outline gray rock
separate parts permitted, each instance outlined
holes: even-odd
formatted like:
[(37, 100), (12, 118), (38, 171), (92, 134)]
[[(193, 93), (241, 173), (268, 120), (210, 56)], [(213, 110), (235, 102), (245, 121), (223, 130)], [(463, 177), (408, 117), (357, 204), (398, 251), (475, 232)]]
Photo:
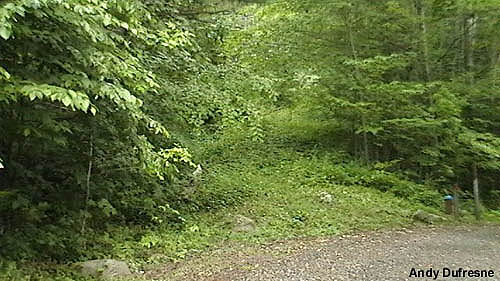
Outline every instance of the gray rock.
[(323, 191), (319, 193), (320, 201), (320, 202), (325, 203), (327, 203), (328, 204), (333, 202), (333, 196), (329, 193), (325, 191)]
[(429, 213), (419, 209), (414, 213), (413, 218), (414, 220), (419, 221), (430, 224), (432, 224), (436, 222), (444, 220), (444, 218), (440, 216), (433, 214)]
[(184, 199), (189, 200), (191, 200), (192, 195), (196, 192), (200, 184), (202, 177), (203, 171), (202, 167), (198, 163), (197, 167), (194, 172), (193, 172), (191, 177), (184, 186), (183, 191)]
[(256, 229), (256, 225), (255, 221), (251, 219), (241, 215), (238, 215), (234, 217), (234, 226), (232, 230), (232, 231), (236, 233), (243, 232), (251, 232), (255, 230)]
[(193, 178), (199, 179), (201, 176), (203, 172), (203, 170), (200, 164), (198, 164), (196, 169), (195, 170), (192, 174)]
[(76, 268), (84, 275), (96, 277), (104, 279), (110, 279), (129, 276), (132, 274), (126, 262), (110, 259), (99, 259), (97, 260), (91, 260), (74, 264)]

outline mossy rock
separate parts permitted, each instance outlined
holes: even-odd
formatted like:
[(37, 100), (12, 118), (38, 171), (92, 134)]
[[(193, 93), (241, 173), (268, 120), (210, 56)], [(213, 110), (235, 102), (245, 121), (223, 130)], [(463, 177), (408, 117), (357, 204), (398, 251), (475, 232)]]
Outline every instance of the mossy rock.
[(117, 260), (109, 259), (99, 259), (97, 260), (91, 260), (74, 264), (75, 268), (83, 275), (97, 277), (106, 280), (115, 279), (129, 276), (132, 274), (126, 262)]

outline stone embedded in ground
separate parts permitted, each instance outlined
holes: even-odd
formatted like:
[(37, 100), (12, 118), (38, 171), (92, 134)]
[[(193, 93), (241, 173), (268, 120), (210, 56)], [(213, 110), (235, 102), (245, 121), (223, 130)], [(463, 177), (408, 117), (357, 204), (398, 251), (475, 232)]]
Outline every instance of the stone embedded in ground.
[(323, 191), (319, 193), (320, 198), (320, 202), (325, 203), (332, 203), (333, 201), (333, 197), (330, 193)]
[(155, 262), (164, 262), (169, 260), (167, 259), (169, 259), (167, 255), (159, 253), (158, 253), (151, 255), (148, 259), (148, 261)]
[(240, 232), (251, 232), (255, 230), (256, 229), (256, 225), (255, 221), (247, 217), (240, 215), (238, 215), (234, 217), (234, 226), (232, 230), (232, 231), (237, 233)]
[(75, 264), (79, 271), (84, 275), (108, 279), (120, 277), (124, 277), (128, 276), (132, 274), (126, 262), (110, 259), (99, 259), (97, 260), (91, 260)]
[(433, 214), (429, 213), (419, 209), (414, 213), (413, 218), (415, 220), (427, 223), (432, 224), (436, 222), (444, 219), (443, 217)]
[(192, 174), (191, 178), (187, 181), (183, 187), (184, 200), (185, 199), (191, 202), (192, 198), (191, 197), (198, 189), (202, 178), (203, 170), (200, 164), (198, 164), (196, 169)]

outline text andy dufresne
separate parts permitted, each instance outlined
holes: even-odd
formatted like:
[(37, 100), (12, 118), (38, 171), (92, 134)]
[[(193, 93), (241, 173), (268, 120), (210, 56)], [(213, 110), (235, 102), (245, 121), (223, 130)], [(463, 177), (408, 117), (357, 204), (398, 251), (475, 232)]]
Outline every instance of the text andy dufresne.
[(444, 267), (440, 269), (429, 268), (427, 269), (421, 269), (411, 268), (409, 273), (409, 277), (417, 277), (430, 278), (437, 279), (438, 277), (449, 278), (466, 278), (464, 277), (473, 278), (491, 278), (495, 276), (494, 270), (490, 269), (473, 269), (455, 268), (453, 269), (451, 268)]

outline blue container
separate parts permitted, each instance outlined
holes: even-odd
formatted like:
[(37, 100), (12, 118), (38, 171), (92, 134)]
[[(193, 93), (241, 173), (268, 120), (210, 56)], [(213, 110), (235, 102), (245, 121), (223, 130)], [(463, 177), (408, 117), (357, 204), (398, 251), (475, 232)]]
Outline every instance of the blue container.
[(453, 214), (455, 209), (454, 207), (454, 203), (455, 203), (453, 199), (454, 199), (453, 196), (449, 195), (445, 195), (447, 196), (444, 196), (444, 204), (445, 212), (448, 214)]

